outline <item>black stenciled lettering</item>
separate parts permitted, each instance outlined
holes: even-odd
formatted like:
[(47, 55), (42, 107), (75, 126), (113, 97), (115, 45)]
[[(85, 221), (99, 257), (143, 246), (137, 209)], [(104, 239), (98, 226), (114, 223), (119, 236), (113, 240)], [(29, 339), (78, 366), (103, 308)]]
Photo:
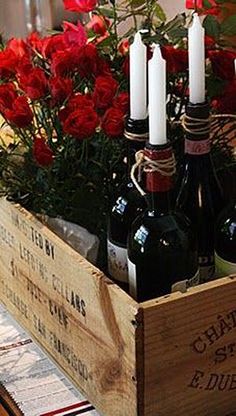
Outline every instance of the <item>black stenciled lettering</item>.
[(220, 363), (226, 360), (227, 358), (227, 347), (226, 346), (218, 348), (215, 352), (215, 364)]
[(213, 325), (211, 326), (205, 331), (204, 330), (204, 335), (205, 335), (209, 342), (209, 345), (211, 345), (220, 338), (220, 334), (218, 333), (216, 328)]
[(194, 375), (189, 385), (187, 386), (190, 387), (195, 388), (199, 388), (201, 387), (199, 382), (204, 376), (204, 372), (199, 370), (196, 370)]
[(33, 314), (33, 322), (35, 330), (45, 339), (46, 339), (46, 327), (44, 323), (42, 321), (37, 315)]
[(49, 300), (49, 310), (52, 316), (55, 317), (60, 324), (65, 327), (65, 329), (67, 328), (68, 324), (68, 317), (65, 312), (63, 308), (59, 306), (50, 299)]
[(67, 345), (62, 341), (52, 332), (50, 332), (50, 343), (53, 347), (66, 361), (84, 380), (88, 380), (88, 370), (86, 365), (79, 359), (68, 345)]
[(191, 345), (193, 347), (194, 351), (201, 354), (204, 353), (207, 347), (205, 342), (202, 339), (200, 335)]
[(82, 316), (84, 316), (85, 318), (86, 314), (86, 310), (85, 309), (86, 305), (84, 300), (82, 298), (81, 303), (81, 310)]
[(226, 322), (227, 321), (223, 318), (224, 317), (218, 316), (219, 328), (220, 333), (220, 337), (221, 337), (225, 334), (226, 334), (232, 330), (232, 325)]
[(236, 343), (234, 342), (228, 345), (229, 352), (229, 354), (232, 358), (232, 356), (236, 355)]
[(72, 290), (66, 285), (64, 284), (63, 280), (54, 274), (52, 274), (52, 286), (55, 291), (66, 300), (66, 302), (82, 315), (84, 317), (86, 317), (86, 302), (82, 299), (80, 295), (76, 293)]
[(231, 381), (231, 375), (229, 374), (227, 375), (221, 374), (219, 375), (218, 390), (220, 391), (224, 391), (228, 389), (229, 382)]
[(236, 310), (234, 310), (228, 314), (227, 317), (232, 322), (233, 326), (233, 328), (236, 328)]
[(236, 390), (236, 374), (232, 374), (231, 377), (231, 382), (229, 388), (229, 390)]
[(211, 374), (210, 375), (209, 380), (207, 386), (206, 385), (205, 390), (214, 390), (216, 387), (219, 379), (219, 375), (214, 373), (213, 373)]

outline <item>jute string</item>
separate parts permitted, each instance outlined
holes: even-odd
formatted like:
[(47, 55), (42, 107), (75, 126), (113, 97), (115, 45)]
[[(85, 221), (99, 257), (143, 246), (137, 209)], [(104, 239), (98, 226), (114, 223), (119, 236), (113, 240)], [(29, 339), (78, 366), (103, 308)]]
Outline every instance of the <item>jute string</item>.
[(215, 120), (222, 119), (226, 118), (236, 120), (236, 115), (232, 114), (224, 114), (210, 115), (208, 118), (204, 119), (197, 118), (188, 116), (189, 115), (184, 114), (181, 118), (180, 122), (185, 131), (193, 135), (199, 136), (203, 135), (207, 135), (210, 134), (211, 130), (211, 125), (214, 119)]
[[(172, 153), (171, 157), (161, 160), (152, 160), (145, 154), (144, 150), (139, 150), (135, 155), (136, 163), (132, 166), (130, 175), (133, 182), (135, 186), (142, 196), (146, 196), (146, 192), (143, 189), (139, 184), (141, 176), (143, 172), (147, 173), (151, 173), (158, 172), (163, 176), (173, 176), (176, 172), (176, 164), (174, 155)], [(138, 169), (138, 181), (136, 178), (136, 172)]]
[(136, 134), (129, 132), (126, 130), (124, 132), (124, 136), (129, 140), (134, 141), (138, 141), (142, 142), (147, 140), (148, 138), (148, 134), (147, 132), (142, 134)]

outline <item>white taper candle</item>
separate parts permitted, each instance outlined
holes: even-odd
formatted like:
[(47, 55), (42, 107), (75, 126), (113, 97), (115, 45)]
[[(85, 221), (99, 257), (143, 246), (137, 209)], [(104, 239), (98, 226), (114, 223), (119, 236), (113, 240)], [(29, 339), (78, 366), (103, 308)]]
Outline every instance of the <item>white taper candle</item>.
[(134, 41), (130, 48), (130, 117), (135, 120), (141, 120), (147, 118), (147, 53), (147, 49), (142, 40), (141, 35), (138, 31), (134, 37)]
[(205, 31), (201, 24), (198, 14), (194, 12), (193, 19), (193, 23), (188, 32), (188, 39), (189, 45), (188, 49), (189, 55), (189, 86), (190, 102), (194, 104), (201, 103), (205, 102)]
[(149, 82), (148, 80), (149, 96), (149, 142), (154, 145), (163, 144), (167, 143), (166, 122), (166, 62), (163, 58), (161, 52), (160, 45), (155, 45), (153, 56), (149, 61), (148, 68), (148, 74)]

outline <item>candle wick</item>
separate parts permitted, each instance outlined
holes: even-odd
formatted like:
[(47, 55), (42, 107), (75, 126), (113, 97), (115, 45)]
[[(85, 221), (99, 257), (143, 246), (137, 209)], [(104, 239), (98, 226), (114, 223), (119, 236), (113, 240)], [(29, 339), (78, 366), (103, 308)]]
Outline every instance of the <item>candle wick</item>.
[(194, 12), (197, 12), (197, 0), (194, 0)]

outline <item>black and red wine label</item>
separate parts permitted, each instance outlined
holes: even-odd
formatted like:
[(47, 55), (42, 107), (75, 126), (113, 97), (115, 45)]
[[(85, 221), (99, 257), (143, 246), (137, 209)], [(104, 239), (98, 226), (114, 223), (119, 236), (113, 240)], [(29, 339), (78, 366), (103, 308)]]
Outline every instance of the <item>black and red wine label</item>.
[(128, 275), (127, 254), (127, 249), (119, 246), (115, 244), (108, 240), (107, 242), (108, 260), (108, 271), (111, 277), (118, 281), (127, 283), (128, 281)]
[(200, 283), (204, 283), (213, 280), (215, 277), (215, 263), (214, 254), (210, 254), (207, 256), (201, 256), (198, 258), (200, 271)]
[(211, 144), (211, 142), (209, 138), (202, 140), (195, 140), (185, 139), (185, 152), (186, 154), (197, 155), (201, 155), (206, 154), (210, 152)]

